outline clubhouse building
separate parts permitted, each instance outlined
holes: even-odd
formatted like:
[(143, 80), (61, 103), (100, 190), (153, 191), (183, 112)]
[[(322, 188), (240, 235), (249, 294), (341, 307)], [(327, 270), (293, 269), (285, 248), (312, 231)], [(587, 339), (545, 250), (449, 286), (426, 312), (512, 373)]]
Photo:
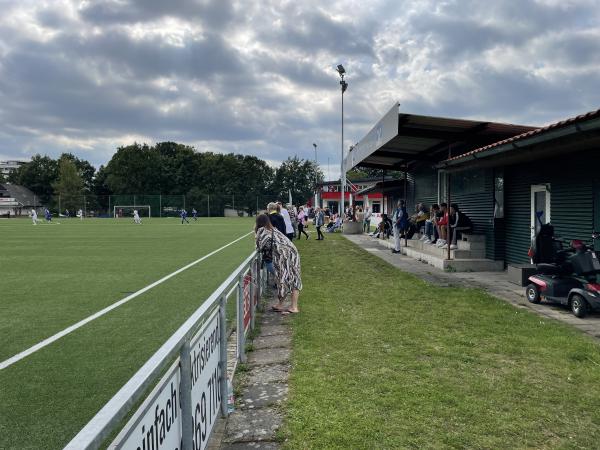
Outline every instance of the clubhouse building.
[(600, 175), (597, 168), (600, 161), (600, 109), (542, 127), (436, 117), (400, 113), (396, 103), (364, 138), (353, 147), (345, 161), (345, 170), (360, 166), (405, 172), (403, 185), (382, 198), (384, 212), (391, 211), (397, 199), (405, 199), (410, 212), (418, 202), (430, 207), (434, 203), (455, 203), (473, 220), (473, 234), (449, 255), (409, 240), (403, 252), (446, 269), (450, 264), (456, 270), (491, 270), (520, 269), (529, 264), (528, 251), (532, 237), (542, 223), (553, 223), (557, 235), (565, 239), (577, 238), (589, 242), (593, 231), (600, 228)]

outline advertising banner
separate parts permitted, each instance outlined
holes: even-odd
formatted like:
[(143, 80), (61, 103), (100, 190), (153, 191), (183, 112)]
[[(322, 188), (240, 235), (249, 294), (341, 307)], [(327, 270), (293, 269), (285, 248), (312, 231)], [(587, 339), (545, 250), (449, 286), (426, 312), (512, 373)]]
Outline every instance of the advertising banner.
[[(109, 447), (110, 449), (135, 450), (180, 450), (182, 446), (182, 413), (180, 396), (186, 394), (181, 392), (181, 370), (178, 360), (165, 375)], [(220, 318), (218, 308), (202, 326), (190, 342), (191, 386), (191, 412), (193, 423), (193, 450), (205, 450), (215, 422), (220, 413), (221, 397), (220, 385), (222, 377), (219, 363), (220, 359)]]
[(179, 395), (180, 391), (180, 369), (177, 361), (161, 380), (157, 386), (143, 403), (121, 432), (109, 447), (111, 449), (134, 450), (144, 450), (148, 449), (161, 450), (181, 450), (182, 430), (182, 422), (181, 407)]
[(191, 400), (193, 423), (193, 450), (205, 450), (213, 427), (220, 413), (221, 397), (220, 385), (223, 375), (219, 366), (220, 354), (220, 327), (225, 325), (220, 323), (220, 318), (218, 308), (203, 325), (200, 330), (191, 341), (190, 349), (191, 371), (192, 378), (191, 383)]

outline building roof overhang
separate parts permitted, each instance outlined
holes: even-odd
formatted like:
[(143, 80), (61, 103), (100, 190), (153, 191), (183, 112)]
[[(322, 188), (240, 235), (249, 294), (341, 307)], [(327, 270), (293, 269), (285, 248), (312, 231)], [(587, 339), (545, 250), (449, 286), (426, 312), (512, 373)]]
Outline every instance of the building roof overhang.
[(441, 161), (435, 167), (449, 171), (458, 171), (470, 168), (489, 167), (514, 164), (531, 161), (541, 158), (546, 158), (600, 147), (600, 109), (536, 129), (492, 144), (478, 148), (458, 156)]
[(433, 165), (447, 157), (448, 153), (464, 153), (476, 148), (535, 129), (534, 127), (483, 121), (427, 116), (403, 113), (399, 113), (399, 102), (392, 107), (363, 138), (351, 149), (345, 161), (345, 166), (347, 170), (357, 166), (391, 170), (405, 170), (422, 163)]

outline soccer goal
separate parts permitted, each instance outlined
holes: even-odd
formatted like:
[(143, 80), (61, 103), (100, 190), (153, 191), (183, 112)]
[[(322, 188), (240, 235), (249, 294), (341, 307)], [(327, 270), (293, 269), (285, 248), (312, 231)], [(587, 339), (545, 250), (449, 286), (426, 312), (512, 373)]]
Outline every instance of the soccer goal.
[(135, 206), (127, 205), (115, 205), (113, 208), (113, 218), (121, 218), (125, 217), (129, 218), (133, 217), (133, 211), (137, 210), (140, 217), (151, 217), (151, 209), (150, 205), (133, 205)]

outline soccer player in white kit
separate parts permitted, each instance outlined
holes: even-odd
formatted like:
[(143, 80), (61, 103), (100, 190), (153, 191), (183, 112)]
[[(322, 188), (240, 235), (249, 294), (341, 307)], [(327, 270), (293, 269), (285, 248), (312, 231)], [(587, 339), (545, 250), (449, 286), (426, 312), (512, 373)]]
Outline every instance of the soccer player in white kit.
[(76, 216), (79, 218), (81, 219), (79, 220), (83, 220), (83, 211), (80, 209), (79, 209)]
[(137, 210), (134, 210), (133, 213), (134, 223), (139, 224), (143, 223), (142, 222)]
[(32, 219), (33, 223), (33, 225), (37, 225), (38, 219), (37, 213), (35, 209), (32, 209), (30, 215)]

